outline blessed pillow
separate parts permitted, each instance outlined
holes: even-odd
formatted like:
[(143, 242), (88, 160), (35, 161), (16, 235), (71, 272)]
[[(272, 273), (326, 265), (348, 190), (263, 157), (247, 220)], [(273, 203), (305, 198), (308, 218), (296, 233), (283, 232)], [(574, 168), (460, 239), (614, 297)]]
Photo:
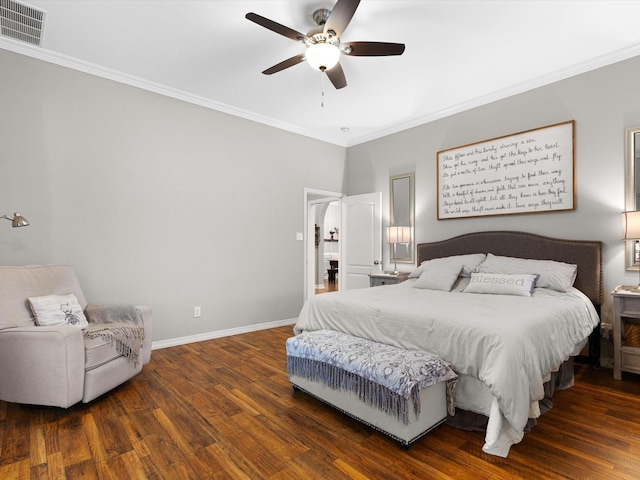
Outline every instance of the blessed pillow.
[(562, 292), (566, 292), (569, 288), (573, 286), (577, 273), (577, 265), (570, 264), (549, 260), (524, 259), (520, 258), (502, 256), (498, 256), (488, 253), (486, 260), (478, 267), (478, 272), (483, 273), (524, 274), (537, 274), (536, 287), (548, 288)]
[(413, 286), (416, 288), (420, 288), (434, 290), (450, 291), (461, 272), (463, 268), (461, 264), (443, 263), (437, 263), (426, 267)]
[(444, 264), (460, 265), (462, 269), (460, 272), (460, 276), (469, 277), (471, 272), (476, 270), (476, 268), (486, 259), (486, 254), (482, 253), (475, 254), (470, 254), (442, 257), (422, 262), (420, 266), (413, 270), (410, 274), (408, 278), (415, 278), (420, 277), (423, 272), (429, 265)]
[(528, 274), (500, 274), (478, 273), (472, 273), (469, 283), (463, 291), (467, 293), (495, 294), (524, 296), (531, 296), (536, 283), (536, 275)]
[(37, 325), (42, 326), (72, 326), (85, 329), (88, 325), (88, 323), (79, 302), (74, 294), (68, 294), (66, 295), (51, 295), (35, 297), (29, 297), (28, 300)]

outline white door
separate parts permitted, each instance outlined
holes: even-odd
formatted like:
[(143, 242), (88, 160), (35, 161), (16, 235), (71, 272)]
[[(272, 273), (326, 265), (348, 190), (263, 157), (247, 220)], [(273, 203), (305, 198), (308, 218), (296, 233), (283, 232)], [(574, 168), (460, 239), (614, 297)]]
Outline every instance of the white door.
[(381, 213), (382, 199), (382, 192), (342, 197), (342, 224), (340, 233), (341, 243), (341, 248), (339, 272), (339, 290), (370, 287), (369, 274), (382, 268), (382, 217)]

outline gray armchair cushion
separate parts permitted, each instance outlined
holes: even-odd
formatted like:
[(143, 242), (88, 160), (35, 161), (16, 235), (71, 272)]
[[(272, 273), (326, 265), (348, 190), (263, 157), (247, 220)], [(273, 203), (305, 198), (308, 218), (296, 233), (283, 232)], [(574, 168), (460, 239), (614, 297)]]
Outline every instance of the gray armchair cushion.
[(122, 355), (112, 343), (105, 339), (100, 337), (95, 338), (84, 339), (85, 355), (85, 372), (101, 366), (121, 356)]

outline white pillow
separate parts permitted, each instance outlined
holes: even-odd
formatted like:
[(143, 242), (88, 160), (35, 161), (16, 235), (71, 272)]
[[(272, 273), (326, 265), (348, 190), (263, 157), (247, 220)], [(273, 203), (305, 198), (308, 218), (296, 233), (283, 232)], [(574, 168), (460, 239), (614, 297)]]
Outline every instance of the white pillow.
[(478, 267), (478, 272), (483, 273), (524, 274), (537, 274), (536, 287), (548, 288), (562, 292), (566, 292), (569, 288), (573, 286), (577, 273), (577, 265), (570, 264), (549, 260), (524, 259), (520, 258), (502, 256), (498, 256), (488, 253), (486, 260)]
[(486, 254), (482, 253), (475, 254), (470, 254), (442, 257), (422, 262), (420, 266), (413, 270), (410, 274), (408, 278), (415, 278), (420, 277), (426, 266), (433, 265), (441, 263), (446, 264), (460, 265), (462, 270), (461, 270), (460, 275), (464, 277), (469, 277), (471, 272), (476, 270), (476, 268), (486, 259)]
[(88, 322), (76, 297), (73, 293), (66, 295), (51, 295), (36, 297), (29, 297), (28, 299), (35, 318), (36, 324), (40, 326), (71, 326), (84, 329), (88, 326)]
[(536, 280), (536, 275), (528, 274), (500, 274), (472, 273), (470, 281), (466, 288), (463, 291), (467, 293), (498, 294), (524, 296), (530, 296), (535, 286)]
[(437, 263), (426, 267), (420, 276), (413, 285), (416, 288), (420, 288), (434, 290), (450, 291), (453, 285), (457, 279), (462, 269), (462, 264), (444, 263)]

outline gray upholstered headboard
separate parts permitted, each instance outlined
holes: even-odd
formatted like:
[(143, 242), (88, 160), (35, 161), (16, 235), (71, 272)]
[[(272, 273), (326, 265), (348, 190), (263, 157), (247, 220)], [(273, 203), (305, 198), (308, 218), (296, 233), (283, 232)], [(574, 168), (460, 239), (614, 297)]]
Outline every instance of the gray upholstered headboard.
[(417, 251), (418, 265), (426, 260), (454, 255), (474, 253), (491, 253), (498, 255), (534, 259), (553, 260), (577, 265), (577, 276), (574, 286), (588, 296), (595, 305), (600, 306), (602, 302), (602, 245), (600, 241), (590, 241), (558, 239), (524, 232), (504, 231), (488, 231), (471, 233), (436, 242), (417, 244)]

